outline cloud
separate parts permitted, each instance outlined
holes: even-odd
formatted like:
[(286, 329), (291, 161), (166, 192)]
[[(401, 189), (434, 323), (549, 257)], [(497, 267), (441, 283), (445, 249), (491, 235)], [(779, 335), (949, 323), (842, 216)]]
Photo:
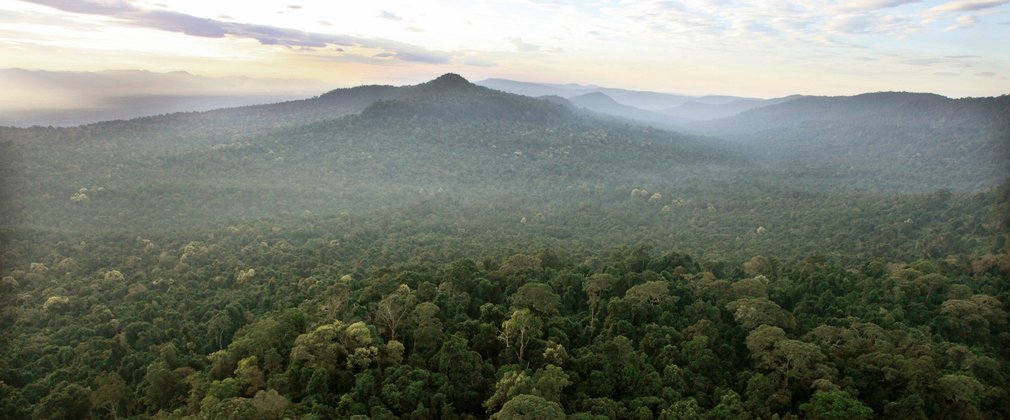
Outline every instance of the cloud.
[(58, 9), (66, 12), (73, 13), (95, 15), (115, 15), (134, 11), (138, 9), (128, 3), (120, 2), (102, 2), (80, 1), (44, 0), (23, 0), (30, 3), (34, 3)]
[(946, 31), (948, 31), (960, 29), (969, 28), (973, 26), (978, 23), (978, 19), (973, 16), (966, 15), (958, 17), (953, 24), (943, 29)]
[(898, 62), (901, 64), (913, 65), (918, 66), (930, 66), (943, 63), (946, 61), (941, 58), (917, 58), (913, 59), (909, 59)]
[(498, 66), (498, 64), (492, 61), (479, 58), (466, 58), (463, 62), (464, 65), (469, 66), (489, 68)]
[[(942, 15), (959, 12), (976, 12), (999, 7), (1010, 4), (1010, 0), (957, 0), (944, 3), (925, 10), (922, 14), (923, 21), (927, 23), (937, 21)], [(943, 29), (947, 31), (962, 28), (956, 22), (955, 24)]]
[(913, 3), (917, 3), (922, 0), (859, 0), (850, 2), (841, 7), (842, 10), (874, 10), (885, 9)]
[(228, 32), (226, 27), (233, 24), (211, 19), (201, 18), (170, 11), (148, 11), (136, 16), (136, 22), (143, 26), (148, 26), (158, 29), (173, 32), (179, 32), (189, 35), (201, 37), (217, 38), (224, 37)]
[(393, 57), (406, 61), (417, 62), (431, 64), (441, 64), (448, 63), (451, 58), (450, 54), (429, 51), (419, 48), (414, 50), (402, 49), (394, 52)]
[(960, 73), (948, 72), (935, 72), (932, 74), (939, 76), (943, 76), (947, 77), (952, 76), (958, 76), (959, 74)]
[(932, 14), (940, 14), (948, 12), (954, 12), (975, 11), (987, 9), (1004, 5), (1010, 4), (1010, 0), (958, 0), (945, 3), (931, 8), (927, 10), (927, 13)]
[(128, 3), (61, 0), (24, 0), (71, 13), (106, 16), (117, 19), (131, 25), (184, 34), (197, 37), (216, 38), (231, 37), (253, 39), (264, 45), (273, 45), (294, 48), (320, 48), (330, 46), (357, 47), (382, 50), (399, 60), (426, 63), (446, 63), (452, 58), (449, 53), (428, 50), (408, 44), (382, 39), (356, 37), (345, 35), (315, 33), (273, 26), (230, 22), (198, 17), (172, 11), (150, 10), (141, 8)]
[(533, 44), (524, 42), (521, 38), (517, 37), (511, 37), (506, 39), (509, 41), (517, 51), (524, 52), (532, 52), (541, 51), (541, 46)]
[(901, 60), (896, 62), (900, 64), (924, 67), (934, 67), (937, 71), (956, 69), (968, 69), (976, 67), (979, 56), (969, 55), (950, 55), (946, 56), (922, 57)]
[(996, 76), (996, 73), (986, 71), (988, 72), (979, 72), (974, 74), (975, 76), (982, 77), (991, 77)]
[(399, 16), (394, 13), (385, 10), (381, 10), (378, 16), (380, 18), (395, 21), (402, 21), (403, 19)]
[(289, 9), (293, 10), (297, 10), (302, 9), (302, 7), (301, 5), (294, 4), (286, 6)]

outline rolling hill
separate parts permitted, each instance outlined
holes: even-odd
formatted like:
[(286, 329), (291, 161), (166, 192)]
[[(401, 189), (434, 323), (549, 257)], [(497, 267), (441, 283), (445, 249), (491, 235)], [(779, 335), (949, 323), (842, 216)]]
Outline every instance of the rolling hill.
[(658, 127), (662, 127), (675, 129), (678, 124), (682, 124), (688, 122), (689, 120), (646, 110), (622, 104), (616, 101), (612, 98), (601, 92), (594, 92), (569, 98), (569, 101), (576, 106), (601, 114), (652, 124)]
[(507, 92), (536, 97), (541, 96), (558, 96), (570, 99), (574, 97), (596, 93), (601, 93), (611, 98), (622, 105), (633, 107), (647, 111), (658, 112), (681, 118), (693, 119), (686, 114), (681, 116), (677, 111), (680, 106), (692, 103), (708, 105), (718, 108), (723, 106), (738, 107), (740, 104), (730, 105), (738, 101), (746, 103), (760, 104), (765, 101), (760, 99), (721, 95), (709, 95), (699, 96), (603, 87), (592, 85), (533, 83), (504, 79), (492, 78), (476, 82), (480, 85)]
[[(518, 198), (543, 204), (563, 202), (586, 190), (678, 182), (698, 178), (721, 179), (736, 169), (751, 166), (747, 158), (717, 141), (616, 122), (601, 121), (554, 102), (501, 92), (471, 84), (458, 75), (449, 74), (419, 85), (399, 87), (371, 86), (335, 91), (308, 100), (198, 113), (186, 113), (68, 128), (3, 129), (6, 165), (5, 194), (16, 211), (3, 212), (9, 223), (63, 229), (107, 229), (117, 224), (170, 226), (192, 220), (246, 219), (283, 213), (361, 211), (421, 200), (433, 191), (452, 191), (454, 199), (469, 203)], [(90, 190), (88, 204), (72, 207), (67, 199), (83, 187)], [(44, 207), (54, 211), (32, 211)]]
[(933, 94), (894, 92), (882, 92), (843, 97), (802, 97), (778, 104), (747, 111), (732, 117), (688, 125), (693, 132), (734, 141), (765, 161), (796, 176), (817, 179), (821, 182), (835, 181), (858, 188), (880, 188), (893, 191), (929, 191), (941, 188), (960, 190), (979, 190), (1003, 181), (1010, 173), (1010, 94), (998, 97), (953, 99)]

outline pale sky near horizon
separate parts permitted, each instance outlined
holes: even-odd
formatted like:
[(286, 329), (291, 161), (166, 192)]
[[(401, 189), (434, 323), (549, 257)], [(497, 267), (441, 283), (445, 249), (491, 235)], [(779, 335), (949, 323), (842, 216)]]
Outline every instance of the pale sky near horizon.
[(932, 92), (954, 97), (1010, 94), (1010, 0), (963, 0), (745, 1), (723, 0), (652, 1), (599, 0), (459, 1), (430, 2), (414, 1), (345, 2), (328, 0), (247, 1), (143, 0), (138, 1), (0, 0), (0, 67), (60, 71), (97, 71), (109, 69), (138, 69), (158, 72), (185, 71), (198, 75), (317, 79), (337, 87), (372, 83), (413, 84), (452, 70), (472, 80), (494, 77), (540, 82), (585, 84), (679, 93), (773, 97), (791, 94), (845, 95), (884, 90)]

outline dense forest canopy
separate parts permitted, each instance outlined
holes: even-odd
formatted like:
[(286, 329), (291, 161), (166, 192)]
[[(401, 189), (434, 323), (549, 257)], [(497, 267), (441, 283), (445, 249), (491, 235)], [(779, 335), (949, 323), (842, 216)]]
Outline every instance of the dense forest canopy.
[(1010, 286), (1010, 118), (1007, 96), (956, 100), (932, 95), (885, 93), (836, 98), (794, 97), (735, 115), (671, 131), (582, 109), (565, 99), (519, 96), (481, 87), (452, 74), (413, 87), (369, 86), (333, 91), (308, 100), (197, 113), (182, 113), (68, 128), (0, 128), (0, 418), (516, 418), (1005, 418), (1010, 411)]

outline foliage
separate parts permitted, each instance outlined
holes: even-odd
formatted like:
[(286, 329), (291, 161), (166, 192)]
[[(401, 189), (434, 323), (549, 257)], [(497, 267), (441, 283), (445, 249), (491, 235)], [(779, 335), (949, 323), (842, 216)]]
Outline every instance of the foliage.
[[(1005, 333), (1010, 309), (1010, 239), (1006, 217), (1010, 183), (986, 191), (885, 194), (794, 180), (717, 141), (589, 118), (563, 107), (474, 88), (451, 77), (430, 85), (334, 93), (327, 101), (360, 94), (363, 114), (331, 118), (310, 115), (270, 130), (223, 124), (210, 115), (103, 124), (72, 129), (3, 129), (0, 153), (3, 193), (0, 229), (0, 418), (198, 417), (203, 418), (508, 418), (518, 416), (592, 418), (868, 418), (1000, 418), (1010, 411), (1010, 334)], [(209, 122), (204, 136), (194, 128), (158, 131), (178, 120)]]

